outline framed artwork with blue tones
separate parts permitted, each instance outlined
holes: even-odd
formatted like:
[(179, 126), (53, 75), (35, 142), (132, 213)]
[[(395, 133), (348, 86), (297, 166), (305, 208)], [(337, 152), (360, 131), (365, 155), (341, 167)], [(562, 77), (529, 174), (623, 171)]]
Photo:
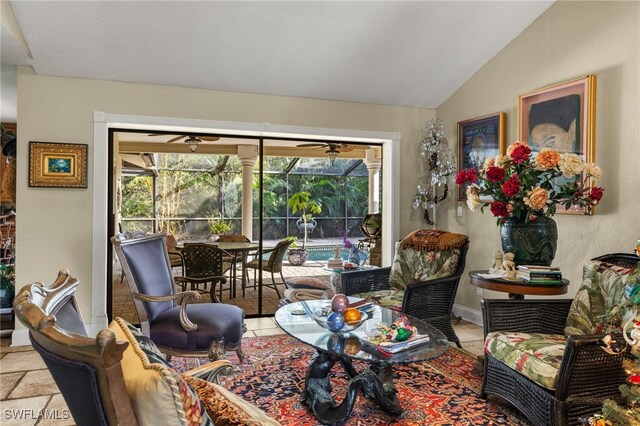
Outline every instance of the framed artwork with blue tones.
[[(458, 170), (466, 170), (470, 168), (474, 169), (478, 174), (482, 168), (486, 159), (494, 157), (499, 154), (503, 155), (506, 151), (506, 114), (501, 112), (491, 114), (463, 121), (457, 123), (458, 129)], [(466, 200), (466, 189), (469, 184), (468, 182), (464, 185), (458, 187), (458, 200), (462, 201)]]
[(35, 187), (70, 188), (87, 188), (87, 144), (73, 144), (38, 142), (29, 142), (29, 187)]
[[(595, 113), (596, 75), (588, 75), (583, 77), (534, 90), (520, 95), (518, 99), (518, 137), (520, 141), (526, 141), (532, 149), (534, 155), (544, 148), (554, 149), (560, 153), (572, 153), (578, 155), (582, 161), (590, 163), (595, 162)], [(593, 214), (593, 208), (586, 209), (575, 205), (569, 209), (558, 206), (557, 213), (574, 214)], [(557, 183), (565, 186), (567, 179), (560, 178), (564, 180)], [(585, 176), (579, 175), (581, 181)]]

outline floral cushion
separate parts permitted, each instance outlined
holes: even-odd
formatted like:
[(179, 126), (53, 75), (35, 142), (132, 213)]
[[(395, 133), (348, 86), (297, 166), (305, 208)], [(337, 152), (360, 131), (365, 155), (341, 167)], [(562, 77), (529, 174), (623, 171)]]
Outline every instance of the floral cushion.
[(484, 346), (485, 352), (543, 387), (554, 390), (567, 339), (561, 335), (535, 333), (493, 332), (487, 335)]
[[(583, 269), (583, 279), (582, 284), (572, 302), (565, 326), (565, 335), (580, 335), (605, 333), (619, 328), (621, 324), (627, 321), (634, 314), (629, 310), (617, 313), (616, 308), (623, 299), (624, 285), (638, 279), (640, 271), (630, 268), (626, 268), (600, 261), (594, 260), (586, 263)], [(607, 325), (610, 321), (613, 325)]]
[(403, 290), (408, 283), (426, 281), (431, 279), (444, 278), (453, 275), (458, 265), (460, 254), (460, 248), (452, 248), (441, 250), (428, 250), (422, 251), (410, 246), (402, 247), (402, 241), (396, 244), (395, 255), (390, 274), (390, 287), (397, 290)]
[(377, 291), (367, 292), (359, 294), (354, 295), (354, 296), (363, 298), (380, 306), (397, 311), (401, 311), (404, 295), (404, 291), (398, 290), (379, 290)]

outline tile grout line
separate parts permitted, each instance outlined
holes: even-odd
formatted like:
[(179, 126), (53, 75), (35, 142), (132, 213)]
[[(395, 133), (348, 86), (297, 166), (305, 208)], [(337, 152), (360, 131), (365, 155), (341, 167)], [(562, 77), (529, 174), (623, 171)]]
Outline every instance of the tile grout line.
[[(47, 412), (46, 411), (53, 398), (53, 396), (56, 394), (52, 394), (47, 402), (44, 406), (43, 408), (43, 412)], [(35, 426), (39, 424), (43, 420), (45, 416), (41, 416), (43, 417), (39, 417), (34, 425)]]
[[(2, 399), (2, 401), (7, 401), (11, 400), (24, 399), (22, 398), (10, 398), (11, 395), (19, 385), (26, 375), (27, 371), (21, 371), (22, 375), (16, 382), (12, 388), (7, 394), (5, 398)], [(10, 373), (4, 373), (7, 374), (12, 374)], [(17, 372), (20, 373), (20, 371)]]

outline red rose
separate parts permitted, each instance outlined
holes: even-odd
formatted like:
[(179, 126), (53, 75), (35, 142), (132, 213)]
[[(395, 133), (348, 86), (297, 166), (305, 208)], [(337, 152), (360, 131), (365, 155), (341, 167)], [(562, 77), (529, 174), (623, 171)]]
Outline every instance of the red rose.
[(520, 189), (521, 184), (516, 174), (513, 174), (502, 186), (502, 190), (505, 195), (509, 197), (512, 197), (517, 194)]
[(493, 201), (490, 206), (491, 211), (495, 217), (500, 217), (505, 218), (509, 217), (509, 213), (507, 203), (499, 201)]
[(473, 168), (468, 168), (470, 169), (460, 171), (456, 176), (456, 184), (460, 186), (464, 184), (465, 182), (469, 181), (470, 183), (474, 183), (478, 180), (478, 176), (476, 172)]
[(594, 204), (598, 204), (601, 199), (603, 195), (604, 189), (599, 187), (595, 187), (590, 190), (589, 197), (591, 199), (594, 201)]
[(492, 166), (487, 169), (486, 174), (487, 179), (491, 182), (498, 182), (502, 181), (505, 177), (505, 170), (502, 168), (494, 166)]
[(476, 171), (473, 168), (469, 168), (466, 173), (467, 179), (470, 183), (475, 183), (478, 179), (478, 175)]
[(531, 149), (528, 145), (524, 144), (520, 144), (514, 148), (510, 155), (511, 158), (514, 163), (519, 164), (529, 159), (531, 154)]

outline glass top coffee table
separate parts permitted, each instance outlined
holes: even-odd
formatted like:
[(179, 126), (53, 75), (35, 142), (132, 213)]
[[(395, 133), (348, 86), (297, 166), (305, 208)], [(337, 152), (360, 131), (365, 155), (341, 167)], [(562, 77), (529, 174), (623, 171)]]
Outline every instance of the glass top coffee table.
[[(376, 402), (382, 409), (392, 415), (397, 416), (403, 411), (398, 399), (393, 381), (393, 365), (420, 362), (434, 358), (447, 351), (449, 344), (444, 334), (432, 326), (416, 318), (405, 315), (412, 325), (416, 327), (419, 334), (429, 336), (418, 345), (394, 354), (383, 352), (366, 337), (381, 323), (392, 324), (401, 314), (395, 311), (374, 305), (369, 318), (358, 328), (352, 331), (343, 333), (334, 333), (318, 325), (311, 315), (325, 307), (330, 306), (330, 300), (314, 300), (287, 304), (276, 311), (275, 316), (276, 323), (288, 334), (299, 341), (312, 347), (317, 351), (308, 368), (301, 400), (306, 403), (320, 422), (327, 424), (342, 423), (348, 418), (353, 408), (359, 390), (363, 389), (365, 395)], [(331, 388), (328, 376), (330, 370), (338, 362), (342, 365), (349, 378), (346, 395), (340, 404), (336, 404), (330, 394)], [(354, 360), (366, 361), (369, 366), (359, 373), (351, 362)]]

